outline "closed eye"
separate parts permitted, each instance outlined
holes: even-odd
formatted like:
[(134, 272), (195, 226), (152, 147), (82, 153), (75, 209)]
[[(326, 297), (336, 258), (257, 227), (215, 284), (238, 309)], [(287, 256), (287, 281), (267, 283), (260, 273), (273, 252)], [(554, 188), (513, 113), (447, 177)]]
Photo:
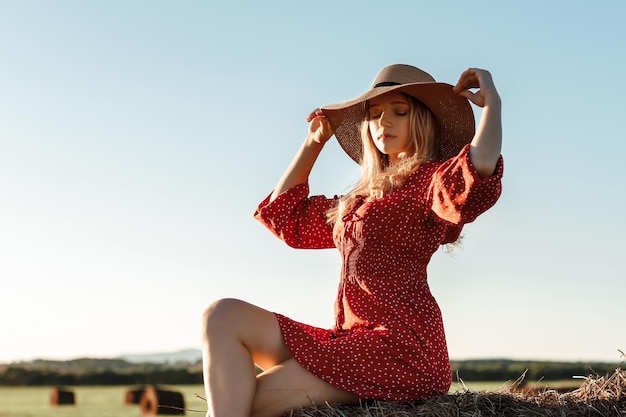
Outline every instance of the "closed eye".
[[(368, 115), (368, 120), (374, 120), (380, 118), (382, 114), (382, 112), (370, 112)], [(400, 110), (398, 110), (393, 113), (398, 116), (404, 116), (408, 115), (408, 111)]]

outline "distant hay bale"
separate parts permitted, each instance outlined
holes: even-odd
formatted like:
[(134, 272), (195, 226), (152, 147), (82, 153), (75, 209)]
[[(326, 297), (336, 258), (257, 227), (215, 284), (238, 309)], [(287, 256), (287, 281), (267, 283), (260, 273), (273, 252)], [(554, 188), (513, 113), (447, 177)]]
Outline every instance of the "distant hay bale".
[(139, 386), (137, 387), (129, 388), (125, 391), (124, 398), (124, 404), (128, 405), (132, 405), (139, 404), (144, 391), (146, 387), (144, 386)]
[(64, 387), (56, 386), (52, 388), (50, 398), (50, 405), (75, 405), (75, 393), (70, 389)]
[(183, 394), (179, 392), (161, 389), (155, 386), (147, 386), (141, 395), (140, 404), (141, 413), (143, 417), (159, 415), (185, 415), (185, 406)]
[(356, 406), (330, 405), (328, 404), (295, 409), (285, 415), (292, 417), (419, 417), (425, 416), (434, 417), (465, 417), (488, 416), (508, 417), (531, 416), (558, 417), (626, 417), (626, 371), (618, 368), (613, 374), (602, 377), (588, 377), (580, 388), (570, 392), (562, 393), (547, 388), (543, 391), (522, 393), (514, 391), (514, 387), (507, 387), (499, 390), (474, 392), (465, 389), (459, 392), (412, 403), (405, 403), (376, 401), (366, 402)]

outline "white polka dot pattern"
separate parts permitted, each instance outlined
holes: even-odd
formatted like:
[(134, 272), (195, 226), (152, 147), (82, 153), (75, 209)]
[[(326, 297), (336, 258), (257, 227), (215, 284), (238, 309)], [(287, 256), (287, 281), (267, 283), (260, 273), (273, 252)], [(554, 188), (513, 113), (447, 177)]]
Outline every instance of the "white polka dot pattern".
[(324, 248), (337, 247), (341, 254), (343, 263), (335, 306), (336, 325), (327, 330), (297, 322), (281, 314), (276, 313), (284, 339), (295, 359), (308, 370), (333, 385), (367, 399), (410, 401), (434, 396), (448, 391), (451, 383), (451, 373), (441, 313), (427, 283), (427, 263), (440, 245), (457, 239), (464, 224), (472, 221), (496, 202), (500, 195), (503, 163), (501, 158), (493, 176), (481, 180), (469, 161), (469, 146), (465, 146), (458, 156), (447, 161), (429, 161), (409, 176), (401, 188), (379, 200), (371, 201), (363, 199), (343, 218), (337, 234), (333, 236), (333, 226), (326, 223), (325, 212), (337, 202), (337, 197), (308, 196), (309, 188), (306, 182), (283, 193), (270, 204), (269, 196), (256, 208), (255, 217), (290, 246), (298, 248)]

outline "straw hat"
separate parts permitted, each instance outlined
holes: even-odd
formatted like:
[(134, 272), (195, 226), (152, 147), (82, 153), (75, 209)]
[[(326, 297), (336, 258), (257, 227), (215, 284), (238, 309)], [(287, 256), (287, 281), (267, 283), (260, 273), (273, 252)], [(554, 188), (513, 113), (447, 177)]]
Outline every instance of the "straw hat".
[(409, 65), (395, 64), (382, 69), (375, 78), (369, 90), (354, 99), (322, 107), (322, 111), (329, 121), (339, 143), (346, 153), (359, 164), (362, 156), (362, 147), (360, 131), (361, 124), (366, 118), (366, 101), (375, 97), (391, 91), (399, 91), (414, 97), (428, 107), (438, 121), (440, 134), (437, 139), (440, 159), (447, 159), (459, 153), (463, 146), (470, 142), (474, 136), (475, 126), (474, 116), (469, 101), (452, 91), (452, 85), (445, 83), (436, 82), (432, 76), (418, 68)]

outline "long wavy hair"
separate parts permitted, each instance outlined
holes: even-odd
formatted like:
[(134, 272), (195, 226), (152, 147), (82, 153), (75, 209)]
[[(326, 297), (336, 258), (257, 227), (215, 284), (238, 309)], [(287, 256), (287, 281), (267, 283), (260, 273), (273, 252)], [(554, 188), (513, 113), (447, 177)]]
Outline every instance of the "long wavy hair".
[[(409, 122), (413, 128), (410, 131), (409, 148), (398, 155), (398, 160), (390, 164), (388, 155), (381, 153), (375, 145), (370, 133), (367, 119), (362, 122), (361, 135), (363, 151), (361, 165), (362, 175), (351, 191), (340, 198), (336, 207), (327, 213), (328, 222), (337, 224), (350, 210), (358, 199), (362, 198), (371, 199), (379, 199), (399, 188), (407, 177), (426, 161), (439, 158), (436, 142), (439, 128), (436, 120), (432, 113), (424, 104), (410, 96), (406, 95), (409, 103)], [(369, 114), (368, 109), (369, 103), (366, 103), (366, 114)]]

